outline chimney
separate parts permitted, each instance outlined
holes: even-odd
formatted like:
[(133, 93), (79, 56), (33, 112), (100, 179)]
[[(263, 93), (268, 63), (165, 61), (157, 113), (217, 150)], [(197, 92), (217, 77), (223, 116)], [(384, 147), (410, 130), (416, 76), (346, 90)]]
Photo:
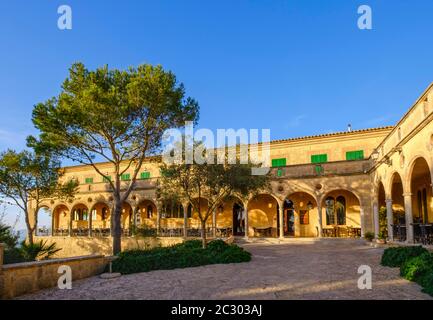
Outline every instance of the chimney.
[(352, 127), (351, 124), (348, 124), (348, 127), (347, 131), (350, 132), (352, 131)]

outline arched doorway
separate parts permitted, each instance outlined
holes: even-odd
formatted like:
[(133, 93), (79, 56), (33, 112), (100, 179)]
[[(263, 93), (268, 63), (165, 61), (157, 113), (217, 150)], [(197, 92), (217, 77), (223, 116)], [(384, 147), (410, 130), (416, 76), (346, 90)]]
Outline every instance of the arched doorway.
[(317, 205), (313, 196), (305, 192), (297, 192), (286, 197), (283, 206), (283, 230), (284, 236), (309, 237), (313, 237), (318, 236), (318, 223), (317, 214), (312, 214)]
[(233, 215), (232, 214), (233, 220), (233, 235), (238, 236), (245, 236), (245, 210), (243, 204), (239, 202), (235, 202), (232, 207), (232, 211)]
[(53, 235), (56, 236), (65, 236), (69, 235), (69, 234), (70, 213), (68, 208), (66, 205), (60, 204), (62, 205), (57, 205), (53, 210), (52, 212), (53, 216), (53, 224), (54, 222), (53, 231)]
[(111, 220), (110, 209), (108, 205), (104, 202), (96, 202), (91, 209), (90, 214), (92, 221), (92, 236), (109, 236), (111, 232), (110, 233), (111, 227)]
[(184, 230), (184, 209), (182, 203), (177, 200), (173, 199), (171, 200), (167, 200), (162, 203), (161, 210), (160, 227), (160, 231), (159, 236), (174, 236), (179, 237), (183, 236)]
[(44, 206), (39, 209), (38, 213), (37, 226), (36, 224), (35, 232), (36, 236), (51, 236), (53, 231), (53, 213), (48, 207)]
[(130, 236), (131, 234), (131, 229), (133, 213), (132, 207), (129, 203), (125, 202), (122, 205), (121, 223), (122, 235), (125, 236)]
[(393, 232), (393, 238), (398, 241), (406, 241), (406, 224), (404, 203), (403, 190), (403, 183), (401, 177), (399, 173), (395, 172), (391, 178), (390, 188), (391, 192), (393, 217), (393, 226), (392, 224)]
[(74, 236), (88, 236), (89, 232), (89, 228), (88, 230), (89, 225), (88, 221), (89, 217), (89, 210), (87, 206), (83, 204), (77, 204), (71, 210), (72, 214), (71, 221), (71, 235)]
[(432, 197), (432, 183), (430, 170), (427, 161), (421, 157), (415, 160), (410, 178), (410, 185), (412, 197), (412, 205), (413, 227), (414, 241), (418, 243), (429, 244), (433, 243), (432, 239), (433, 231), (430, 223), (433, 222)]
[(278, 237), (278, 227), (279, 223), (278, 214), (278, 203), (276, 199), (272, 196), (268, 194), (260, 194), (251, 199), (248, 203), (248, 230), (245, 230), (248, 232), (248, 236), (259, 237)]
[(361, 208), (359, 199), (353, 192), (343, 189), (338, 190), (333, 190), (325, 195), (322, 205), (322, 226), (323, 236), (328, 237), (361, 237)]
[(157, 212), (157, 208), (154, 202), (150, 200), (144, 200), (139, 203), (137, 213), (136, 211), (135, 218), (135, 225), (138, 227), (154, 229), (156, 229)]

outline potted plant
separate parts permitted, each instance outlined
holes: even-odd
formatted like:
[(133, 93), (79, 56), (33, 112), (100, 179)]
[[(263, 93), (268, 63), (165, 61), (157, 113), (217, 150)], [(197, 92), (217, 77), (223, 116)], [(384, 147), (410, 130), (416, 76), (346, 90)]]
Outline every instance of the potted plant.
[(366, 232), (364, 235), (364, 237), (367, 241), (368, 242), (372, 242), (373, 238), (374, 240), (375, 235), (374, 233), (369, 231), (370, 232)]
[(386, 241), (387, 235), (385, 231), (386, 230), (381, 230), (378, 235), (377, 243), (382, 244), (386, 244)]

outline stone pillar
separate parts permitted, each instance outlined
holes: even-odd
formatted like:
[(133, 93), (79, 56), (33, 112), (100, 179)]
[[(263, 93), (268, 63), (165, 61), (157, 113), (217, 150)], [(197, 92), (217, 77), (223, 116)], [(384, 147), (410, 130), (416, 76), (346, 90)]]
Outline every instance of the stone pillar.
[(51, 236), (54, 236), (55, 230), (55, 214), (54, 209), (51, 213)]
[(187, 238), (188, 222), (188, 208), (189, 204), (183, 204), (184, 212), (184, 218), (183, 231), (183, 235), (186, 239)]
[[(249, 237), (249, 231), (248, 214), (248, 208), (247, 210), (248, 206), (247, 207), (248, 203), (244, 203), (245, 221), (244, 219), (245, 223), (245, 234), (244, 236), (247, 241)], [(234, 233), (234, 230), (233, 231)]]
[(378, 204), (379, 203), (375, 202), (373, 204), (373, 215), (374, 227), (375, 239), (378, 239), (379, 234), (380, 230), (379, 221), (379, 211)]
[(406, 226), (406, 232), (407, 242), (409, 243), (413, 243), (414, 241), (413, 223), (412, 206), (412, 194), (408, 193), (403, 195), (404, 197), (405, 216)]
[(161, 203), (158, 203), (157, 205), (157, 209), (156, 226), (156, 235), (159, 236), (160, 232), (160, 222), (162, 207)]
[(72, 224), (73, 218), (73, 211), (72, 209), (69, 215), (69, 225), (68, 236), (72, 236), (72, 226), (73, 222)]
[(392, 203), (392, 199), (386, 199), (385, 202), (386, 202), (387, 218), (388, 240), (393, 241), (393, 235), (394, 237), (393, 230), (393, 214)]
[(216, 236), (216, 229), (217, 213), (217, 209), (214, 209), (212, 213), (212, 228), (213, 226), (212, 234), (215, 239)]
[(88, 216), (88, 236), (91, 237), (92, 237), (93, 233), (92, 228), (93, 216), (92, 218), (93, 214), (93, 210), (95, 209), (91, 208), (92, 210), (89, 211)]
[(360, 215), (361, 231), (361, 237), (364, 238), (365, 232), (365, 222), (364, 209), (361, 205), (360, 210)]
[(279, 205), (279, 237), (280, 239), (284, 238), (284, 221), (283, 217), (284, 213), (284, 208), (282, 203), (280, 204)]
[(319, 201), (317, 201), (318, 206), (317, 204), (318, 223), (318, 236), (320, 239), (323, 235), (323, 231), (322, 216), (322, 209), (321, 205)]

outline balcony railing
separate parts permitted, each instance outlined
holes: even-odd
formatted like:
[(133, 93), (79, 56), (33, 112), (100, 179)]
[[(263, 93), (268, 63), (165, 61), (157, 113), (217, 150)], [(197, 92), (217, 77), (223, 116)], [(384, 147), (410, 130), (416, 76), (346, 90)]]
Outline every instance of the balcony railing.
[(315, 164), (308, 164), (292, 165), (288, 166), (271, 168), (271, 173), (274, 177), (281, 178), (300, 178), (311, 177), (330, 176), (349, 175), (366, 173), (371, 167), (371, 160), (366, 159), (364, 160), (340, 161)]

